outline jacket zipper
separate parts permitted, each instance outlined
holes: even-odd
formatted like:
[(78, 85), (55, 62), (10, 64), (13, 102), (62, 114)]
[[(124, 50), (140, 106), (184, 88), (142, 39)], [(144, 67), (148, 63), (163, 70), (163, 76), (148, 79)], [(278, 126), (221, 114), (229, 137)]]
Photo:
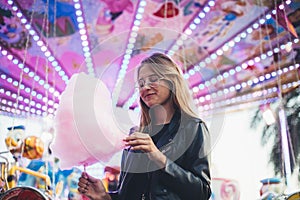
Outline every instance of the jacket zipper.
[(168, 143), (160, 147), (159, 150), (163, 153), (165, 153), (164, 148), (174, 143), (173, 139), (171, 139), (173, 140)]
[(143, 192), (141, 199), (141, 200), (145, 200), (145, 194)]
[[(170, 138), (169, 141), (170, 142), (166, 144), (160, 147), (159, 150), (164, 153), (165, 151), (162, 149), (169, 145), (173, 144), (174, 143), (173, 138)], [(182, 126), (180, 129), (180, 126), (177, 132), (178, 134), (181, 130), (182, 129), (184, 128)], [(170, 140), (171, 140), (172, 141), (170, 141)]]
[[(146, 198), (144, 193), (143, 192), (141, 199), (141, 200), (145, 200)], [(153, 199), (152, 198), (151, 192), (149, 192), (149, 200)]]

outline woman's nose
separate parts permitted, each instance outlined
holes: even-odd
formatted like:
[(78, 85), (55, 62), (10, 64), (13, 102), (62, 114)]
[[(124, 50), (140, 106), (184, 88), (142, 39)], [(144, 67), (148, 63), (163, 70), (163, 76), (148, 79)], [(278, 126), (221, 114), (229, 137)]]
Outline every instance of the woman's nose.
[(142, 88), (145, 89), (151, 89), (151, 87), (149, 83), (145, 83), (144, 87)]
[(149, 84), (145, 84), (144, 86), (139, 88), (139, 90), (140, 92), (151, 89), (151, 86)]

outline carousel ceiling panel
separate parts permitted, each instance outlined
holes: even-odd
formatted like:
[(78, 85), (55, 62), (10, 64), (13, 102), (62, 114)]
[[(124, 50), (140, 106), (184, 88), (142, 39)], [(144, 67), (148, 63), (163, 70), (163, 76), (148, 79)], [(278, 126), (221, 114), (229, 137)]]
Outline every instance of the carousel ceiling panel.
[[(73, 74), (83, 72), (101, 79), (106, 85), (113, 96), (117, 98), (117, 106), (133, 109), (137, 107), (137, 99), (134, 87), (135, 81), (136, 67), (143, 58), (152, 53), (158, 51), (167, 53), (179, 63), (191, 89), (196, 102), (200, 110), (207, 110), (216, 106), (224, 107), (241, 102), (274, 97), (272, 88), (284, 87), (281, 91), (286, 92), (299, 84), (299, 46), (298, 35), (300, 31), (298, 12), (300, 3), (296, 1), (220, 0), (165, 1), (161, 0), (122, 0), (118, 1), (102, 0), (75, 0), (71, 1), (53, 0), (0, 0), (0, 100), (2, 112), (11, 112), (15, 107), (21, 111), (37, 114), (48, 112), (52, 114), (59, 104), (59, 98)], [(261, 91), (261, 96), (256, 92)]]

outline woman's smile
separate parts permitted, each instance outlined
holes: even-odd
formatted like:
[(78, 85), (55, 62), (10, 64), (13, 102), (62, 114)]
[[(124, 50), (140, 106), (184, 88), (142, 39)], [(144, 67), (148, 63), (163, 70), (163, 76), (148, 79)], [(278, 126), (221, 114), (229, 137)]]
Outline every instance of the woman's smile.
[(150, 99), (148, 98), (152, 98), (157, 94), (155, 93), (150, 93), (148, 94), (147, 94), (144, 96), (145, 100)]

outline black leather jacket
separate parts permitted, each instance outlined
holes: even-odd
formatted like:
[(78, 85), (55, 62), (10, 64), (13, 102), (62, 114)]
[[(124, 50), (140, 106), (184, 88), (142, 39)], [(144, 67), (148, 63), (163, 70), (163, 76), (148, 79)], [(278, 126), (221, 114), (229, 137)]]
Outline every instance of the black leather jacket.
[(210, 142), (208, 130), (204, 123), (199, 119), (182, 114), (182, 118), (180, 114), (172, 118), (166, 137), (161, 137), (156, 145), (167, 157), (166, 167), (163, 169), (159, 169), (155, 167), (156, 165), (149, 160), (146, 155), (128, 150), (124, 150), (123, 153), (120, 178), (118, 190), (116, 193), (111, 193), (112, 200), (136, 200), (134, 199), (129, 199), (126, 190), (129, 184), (131, 184), (134, 179), (134, 174), (142, 172), (151, 171), (151, 178), (149, 183), (140, 183), (142, 184), (149, 185), (149, 199), (156, 200), (206, 200), (210, 198), (211, 193), (210, 182), (209, 159)]

